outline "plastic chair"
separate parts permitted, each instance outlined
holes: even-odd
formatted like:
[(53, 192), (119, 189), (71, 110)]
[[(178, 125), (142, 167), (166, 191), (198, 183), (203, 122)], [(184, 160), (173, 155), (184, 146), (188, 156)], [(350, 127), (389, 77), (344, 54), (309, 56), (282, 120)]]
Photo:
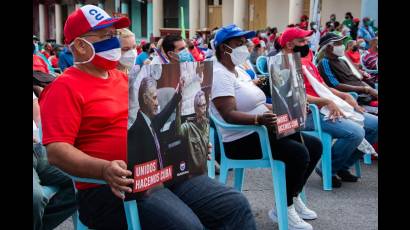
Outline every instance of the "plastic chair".
[[(323, 186), (323, 190), (328, 191), (332, 191), (332, 170), (331, 166), (332, 166), (331, 154), (332, 142), (332, 136), (328, 133), (322, 131), (320, 123), (320, 119), (319, 110), (317, 106), (311, 103), (309, 106), (312, 113), (315, 130), (313, 131), (305, 131), (303, 132), (317, 137), (321, 140), (323, 147), (323, 151), (321, 160), (322, 162), (322, 170)], [(361, 177), (360, 161), (358, 160), (355, 164), (355, 171), (357, 177)], [(366, 153), (364, 158), (371, 158), (371, 155)]]
[[(137, 204), (135, 200), (130, 200), (128, 201), (124, 201), (124, 209), (126, 217), (128, 228), (128, 230), (141, 230), (141, 229), (138, 212)], [(101, 180), (85, 178), (81, 178), (73, 176), (70, 176), (74, 182), (80, 182), (98, 184), (107, 184), (105, 181)], [(76, 230), (87, 230), (88, 228), (83, 224), (81, 222), (79, 218), (78, 211), (76, 211), (74, 221), (74, 225)]]
[(211, 114), (210, 116), (216, 127), (222, 128), (226, 130), (256, 131), (259, 135), (262, 152), (262, 159), (257, 159), (241, 160), (231, 159), (226, 156), (222, 140), (221, 133), (216, 129), (217, 136), (220, 144), (220, 151), (221, 157), (219, 182), (227, 184), (228, 171), (230, 168), (234, 169), (234, 188), (240, 191), (242, 191), (244, 176), (244, 168), (271, 168), (273, 182), (275, 202), (278, 216), (279, 230), (288, 230), (287, 207), (286, 182), (285, 171), (285, 166), (284, 162), (272, 159), (272, 157), (269, 139), (267, 130), (265, 126), (245, 125), (234, 125), (221, 121)]
[(267, 57), (265, 56), (259, 56), (256, 61), (256, 68), (260, 74), (265, 76), (269, 76), (269, 74), (267, 66)]
[(208, 175), (209, 178), (215, 179), (215, 143), (214, 139), (215, 137), (214, 133), (215, 131), (213, 127), (210, 127), (209, 135), (209, 139), (212, 145), (211, 155), (211, 159), (207, 161)]

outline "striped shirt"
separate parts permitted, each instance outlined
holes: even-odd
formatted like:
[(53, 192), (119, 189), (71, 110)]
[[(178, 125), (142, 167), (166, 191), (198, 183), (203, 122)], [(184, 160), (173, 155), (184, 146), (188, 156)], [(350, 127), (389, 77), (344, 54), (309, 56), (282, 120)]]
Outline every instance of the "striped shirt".
[(378, 57), (378, 53), (374, 52), (370, 52), (364, 56), (363, 59), (363, 63), (367, 69), (375, 70), (379, 68), (377, 68)]

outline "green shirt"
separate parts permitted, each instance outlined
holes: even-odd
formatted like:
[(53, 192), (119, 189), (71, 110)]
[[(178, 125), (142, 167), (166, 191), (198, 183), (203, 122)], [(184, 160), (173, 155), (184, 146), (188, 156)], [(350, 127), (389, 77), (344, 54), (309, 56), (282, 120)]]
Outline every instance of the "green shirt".
[(178, 135), (182, 137), (183, 141), (181, 142), (186, 145), (186, 149), (188, 150), (189, 154), (189, 170), (191, 174), (203, 174), (207, 172), (207, 161), (209, 138), (209, 120), (205, 118), (204, 120), (199, 123), (195, 120), (188, 120), (180, 125), (180, 119), (177, 115), (176, 124), (176, 130)]

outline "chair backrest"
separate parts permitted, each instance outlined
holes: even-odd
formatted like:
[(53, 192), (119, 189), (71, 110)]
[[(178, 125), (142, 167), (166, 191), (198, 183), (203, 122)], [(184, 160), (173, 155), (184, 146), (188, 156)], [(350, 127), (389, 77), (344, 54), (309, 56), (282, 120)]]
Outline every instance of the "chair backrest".
[(268, 73), (267, 62), (267, 57), (265, 56), (259, 56), (256, 61), (256, 67), (259, 73), (263, 74), (265, 75), (270, 73)]

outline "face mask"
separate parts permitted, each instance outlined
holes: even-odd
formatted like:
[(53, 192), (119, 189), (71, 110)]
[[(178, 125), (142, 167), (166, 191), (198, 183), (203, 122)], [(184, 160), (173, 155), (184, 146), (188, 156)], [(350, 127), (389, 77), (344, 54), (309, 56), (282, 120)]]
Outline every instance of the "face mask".
[(366, 44), (367, 43), (364, 42), (360, 43), (360, 48), (366, 49), (364, 48), (366, 48)]
[(338, 46), (333, 46), (333, 54), (334, 54), (339, 57), (343, 56), (344, 55), (345, 47), (344, 45), (340, 45)]
[(309, 45), (307, 44), (304, 46), (295, 46), (293, 49), (293, 51), (296, 52), (294, 53), (299, 52), (302, 58), (307, 56), (309, 53)]
[(234, 49), (225, 44), (228, 47), (233, 51), (231, 53), (227, 53), (231, 56), (231, 59), (234, 65), (236, 66), (244, 63), (250, 55), (250, 54), (246, 46), (244, 45), (237, 47)]
[(120, 42), (118, 38), (114, 37), (113, 38), (93, 43), (92, 44), (88, 41), (82, 38), (81, 39), (91, 46), (93, 53), (89, 60), (81, 62), (74, 62), (74, 64), (85, 64), (90, 62), (97, 67), (106, 70), (110, 70), (116, 68), (118, 62), (121, 57), (121, 53)]
[(135, 49), (131, 49), (131, 50), (126, 51), (121, 57), (119, 60), (120, 64), (128, 68), (132, 68), (130, 67), (134, 66), (137, 55), (138, 55), (136, 50)]
[(312, 29), (318, 30), (317, 29), (317, 25), (312, 25)]
[(39, 51), (39, 47), (38, 43), (35, 43), (34, 45), (35, 47), (34, 54), (38, 53)]
[(194, 61), (192, 56), (189, 51), (185, 48), (185, 49), (179, 52), (178, 54), (179, 58), (179, 62), (192, 62)]

